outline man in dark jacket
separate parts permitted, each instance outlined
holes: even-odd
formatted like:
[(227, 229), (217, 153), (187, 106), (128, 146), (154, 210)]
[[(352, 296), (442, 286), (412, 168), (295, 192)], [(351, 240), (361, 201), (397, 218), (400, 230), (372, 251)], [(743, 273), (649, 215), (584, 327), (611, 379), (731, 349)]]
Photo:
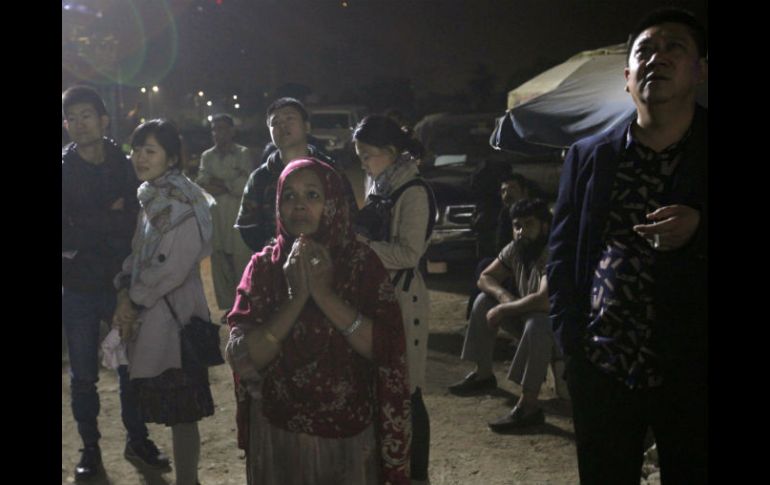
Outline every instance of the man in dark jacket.
[(261, 251), (276, 235), (275, 216), (275, 197), (277, 180), (284, 167), (293, 160), (305, 157), (313, 157), (335, 167), (342, 178), (351, 209), (351, 219), (356, 215), (357, 207), (351, 185), (346, 176), (333, 160), (308, 142), (310, 127), (308, 114), (301, 102), (297, 99), (285, 97), (272, 102), (266, 113), (266, 122), (269, 129), (272, 141), (276, 149), (269, 154), (266, 161), (251, 174), (244, 190), (240, 208), (235, 224), (247, 245), (255, 252)]
[(707, 397), (706, 386), (707, 342), (706, 284), (707, 168), (707, 111), (695, 104), (696, 87), (707, 78), (707, 34), (690, 13), (667, 8), (647, 16), (629, 37), (629, 58), (625, 69), (626, 87), (638, 109), (635, 121), (578, 142), (570, 148), (565, 161), (549, 244), (550, 256), (547, 267), (552, 321), (562, 348), (567, 356), (566, 375), (572, 402), (581, 483), (639, 483), (645, 434), (650, 426), (656, 438), (663, 480), (672, 483), (705, 483), (707, 471)]
[[(123, 261), (131, 251), (131, 241), (139, 208), (136, 193), (139, 182), (130, 163), (114, 141), (104, 137), (110, 121), (104, 103), (96, 91), (86, 86), (76, 86), (66, 90), (61, 97), (66, 129), (72, 141), (62, 149), (62, 317), (67, 340), (70, 364), (72, 410), (84, 445), (80, 461), (75, 468), (75, 479), (93, 478), (100, 470), (101, 454), (98, 442), (101, 436), (98, 429), (99, 399), (96, 386), (99, 368), (98, 357), (100, 321), (111, 322), (116, 300), (113, 278), (120, 270)], [(169, 461), (148, 438), (148, 431), (131, 398), (127, 365), (118, 368), (123, 423), (128, 433), (125, 456), (153, 467), (162, 468), (169, 466)]]

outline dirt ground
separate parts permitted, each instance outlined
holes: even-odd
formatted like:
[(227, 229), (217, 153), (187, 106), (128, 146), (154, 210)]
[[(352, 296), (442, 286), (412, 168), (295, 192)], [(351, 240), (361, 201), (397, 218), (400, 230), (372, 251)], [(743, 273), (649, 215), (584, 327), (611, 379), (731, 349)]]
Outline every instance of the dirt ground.
[[(495, 352), (495, 372), (500, 388), (490, 395), (459, 398), (448, 393), (447, 386), (467, 373), (471, 365), (458, 360), (463, 338), (470, 268), (450, 268), (449, 273), (429, 275), (427, 280), (431, 293), (431, 328), (425, 397), (431, 425), (430, 484), (438, 485), (578, 484), (574, 435), (569, 403), (556, 398), (550, 372), (539, 397), (546, 414), (546, 423), (520, 434), (500, 435), (491, 432), (485, 423), (509, 411), (518, 398), (521, 387), (505, 379), (511, 356), (511, 347), (506, 339), (499, 339)], [(234, 413), (235, 405), (231, 375), (227, 364), (210, 369), (210, 379), (216, 407), (214, 416), (203, 419), (199, 424), (202, 442), (199, 481), (205, 485), (245, 485), (245, 461), (236, 446)], [(117, 378), (114, 371), (101, 368), (99, 386), (101, 402), (100, 427), (105, 474), (89, 483), (120, 485), (166, 485), (174, 483), (174, 474), (139, 470), (123, 458), (125, 432), (120, 419)], [(70, 408), (68, 365), (63, 354), (62, 369), (62, 484), (74, 483), (73, 469), (79, 458), (80, 441)], [(149, 424), (151, 438), (170, 455), (172, 450), (170, 428)], [(202, 267), (208, 300), (211, 306), (215, 300), (210, 278), (210, 267), (207, 259)], [(222, 312), (212, 307), (212, 316), (218, 318)], [(226, 329), (221, 329), (222, 340), (226, 342)], [(660, 483), (655, 477), (651, 477), (648, 483)]]

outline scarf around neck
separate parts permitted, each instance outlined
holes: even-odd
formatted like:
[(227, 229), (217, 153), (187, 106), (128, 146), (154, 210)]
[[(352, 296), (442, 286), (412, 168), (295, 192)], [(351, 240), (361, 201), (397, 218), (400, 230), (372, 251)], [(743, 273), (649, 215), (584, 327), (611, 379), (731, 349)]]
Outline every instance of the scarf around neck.
[(212, 197), (208, 196), (202, 189), (190, 180), (177, 169), (170, 169), (163, 175), (153, 180), (142, 183), (137, 190), (137, 197), (144, 214), (143, 223), (139, 226), (135, 235), (135, 255), (133, 262), (131, 279), (132, 283), (137, 279), (142, 270), (148, 267), (159, 245), (163, 235), (191, 216), (196, 218), (203, 241), (211, 240), (213, 229), (210, 209), (215, 203)]
[(393, 164), (388, 167), (374, 179), (373, 183), (372, 194), (385, 196), (391, 193), (400, 174), (414, 166), (416, 171), (416, 160), (408, 153), (402, 153)]

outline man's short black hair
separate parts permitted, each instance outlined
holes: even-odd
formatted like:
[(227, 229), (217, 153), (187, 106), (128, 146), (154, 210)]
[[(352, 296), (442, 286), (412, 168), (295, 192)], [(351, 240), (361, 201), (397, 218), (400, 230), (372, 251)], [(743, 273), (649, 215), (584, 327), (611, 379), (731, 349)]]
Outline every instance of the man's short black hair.
[(224, 113), (220, 113), (212, 116), (211, 124), (213, 125), (214, 122), (223, 121), (229, 125), (230, 127), (234, 127), (234, 120), (232, 116), (228, 114)]
[(304, 122), (307, 122), (309, 118), (307, 111), (302, 103), (298, 99), (289, 97), (282, 97), (272, 102), (268, 107), (266, 111), (266, 120), (269, 120), (270, 116), (276, 111), (282, 108), (289, 106), (293, 107), (298, 110), (301, 115)]
[(708, 37), (706, 29), (697, 20), (692, 12), (680, 8), (672, 7), (664, 7), (651, 12), (640, 21), (628, 37), (627, 46), (627, 64), (630, 57), (632, 48), (635, 41), (642, 32), (648, 28), (665, 23), (676, 23), (681, 24), (687, 27), (698, 49), (699, 57), (707, 58), (708, 48)]
[(521, 174), (516, 172), (509, 172), (504, 175), (501, 181), (501, 185), (504, 183), (512, 181), (516, 182), (520, 188), (529, 190), (529, 182), (527, 178)]
[(89, 104), (95, 109), (99, 116), (108, 115), (103, 99), (94, 88), (82, 85), (76, 85), (78, 86), (73, 86), (64, 91), (62, 95), (62, 112), (65, 118), (67, 109), (76, 104), (84, 103)]
[(509, 213), (512, 221), (515, 218), (521, 218), (533, 216), (542, 222), (549, 223), (551, 222), (551, 214), (549, 210), (548, 205), (543, 199), (536, 198), (534, 199), (521, 199), (512, 205)]

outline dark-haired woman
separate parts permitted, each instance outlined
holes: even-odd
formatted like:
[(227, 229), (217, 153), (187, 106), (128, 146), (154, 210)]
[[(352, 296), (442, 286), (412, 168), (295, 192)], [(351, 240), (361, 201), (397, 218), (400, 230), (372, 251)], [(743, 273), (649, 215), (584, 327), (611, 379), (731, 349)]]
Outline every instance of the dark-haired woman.
[[(191, 370), (181, 368), (179, 324), (188, 322), (192, 316), (208, 319), (208, 308), (199, 271), (199, 262), (211, 253), (212, 224), (208, 201), (202, 190), (181, 173), (181, 141), (176, 127), (167, 120), (151, 120), (137, 127), (131, 138), (131, 158), (137, 176), (142, 183), (137, 192), (141, 208), (130, 254), (124, 262), (122, 271), (115, 279), (119, 292), (113, 324), (119, 328), (127, 349), (130, 379), (143, 421), (169, 425), (172, 431), (176, 485), (196, 485), (198, 478), (197, 474), (200, 451), (200, 440), (197, 422), (203, 417), (212, 415), (214, 410), (207, 369)], [(127, 447), (126, 456), (130, 458), (131, 450)]]
[[(433, 195), (425, 184), (414, 184), (402, 191), (390, 210), (388, 234), (384, 240), (371, 240), (373, 230), (357, 237), (377, 254), (390, 274), (401, 310), (406, 338), (412, 408), (413, 435), (411, 465), (411, 478), (416, 481), (428, 480), (429, 436), (429, 418), (423, 402), (421, 391), (425, 386), (425, 370), (427, 359), (429, 296), (420, 267), (420, 261), (429, 245), (429, 220), (432, 216), (430, 208)], [(365, 206), (378, 198), (387, 198), (406, 184), (412, 183), (419, 178), (418, 161), (424, 150), (422, 144), (390, 118), (373, 114), (361, 121), (354, 131), (353, 138), (358, 156), (366, 173), (372, 180), (366, 199)]]
[(356, 240), (350, 220), (349, 207), (341, 177), (331, 166), (314, 159), (297, 159), (285, 167), (278, 180), (276, 201), (277, 242), (253, 256), (239, 285), (234, 308), (227, 318), (231, 328), (226, 356), (236, 375), (238, 444), (247, 451), (247, 481), (249, 485), (407, 485), (409, 456), (409, 392), (400, 311), (386, 271), (374, 252)]

